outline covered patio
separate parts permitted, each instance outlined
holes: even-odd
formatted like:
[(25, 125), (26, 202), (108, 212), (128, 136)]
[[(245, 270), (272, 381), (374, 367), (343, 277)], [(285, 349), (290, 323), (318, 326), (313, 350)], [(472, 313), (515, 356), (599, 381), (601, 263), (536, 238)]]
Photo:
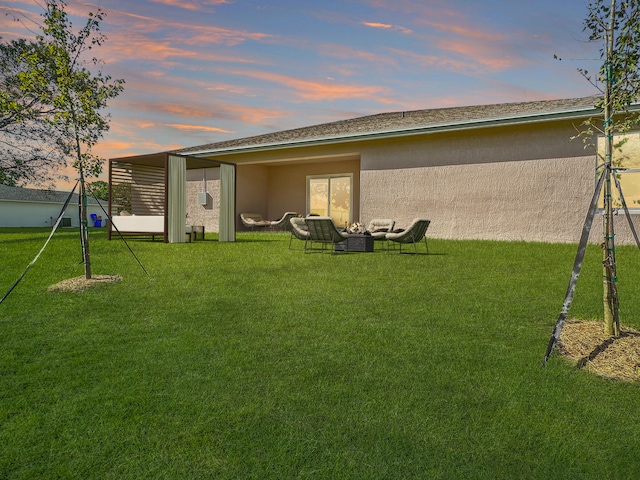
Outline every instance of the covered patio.
[(185, 231), (188, 226), (186, 193), (187, 189), (187, 170), (219, 168), (220, 189), (219, 210), (219, 242), (235, 242), (236, 178), (236, 164), (168, 152), (160, 153), (109, 159), (109, 195), (108, 210), (110, 219), (108, 236), (110, 240), (116, 229), (123, 234), (138, 235), (161, 235), (165, 243), (182, 243), (186, 241)]

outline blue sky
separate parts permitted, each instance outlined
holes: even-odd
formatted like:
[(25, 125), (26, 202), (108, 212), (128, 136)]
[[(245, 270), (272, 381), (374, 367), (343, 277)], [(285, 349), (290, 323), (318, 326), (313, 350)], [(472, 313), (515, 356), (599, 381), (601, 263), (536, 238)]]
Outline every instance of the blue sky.
[[(126, 81), (124, 92), (110, 104), (111, 130), (95, 151), (107, 158), (162, 151), (383, 112), (417, 109), (588, 96), (598, 92), (576, 72), (576, 68), (597, 69), (599, 45), (587, 43), (582, 29), (588, 2), (581, 0), (441, 0), (103, 0), (95, 3), (69, 0), (67, 9), (75, 26), (83, 25), (87, 12), (102, 8), (107, 15), (101, 26), (109, 41), (93, 52), (104, 61), (103, 72)], [(42, 0), (4, 0), (0, 8), (0, 34), (5, 40), (33, 35), (14, 16), (21, 18), (26, 25), (40, 20)], [(553, 60), (554, 53), (564, 60)]]

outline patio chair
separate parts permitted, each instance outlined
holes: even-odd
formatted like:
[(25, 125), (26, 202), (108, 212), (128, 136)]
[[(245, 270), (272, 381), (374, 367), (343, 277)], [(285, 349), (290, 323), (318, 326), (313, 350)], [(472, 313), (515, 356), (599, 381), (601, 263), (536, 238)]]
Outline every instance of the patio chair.
[[(313, 250), (313, 243), (317, 242), (322, 244), (322, 251), (327, 244), (335, 244), (346, 240), (349, 236), (347, 233), (341, 232), (336, 227), (332, 218), (324, 216), (314, 216), (312, 217), (307, 217), (305, 220), (309, 233), (309, 237), (305, 244), (305, 253), (307, 253), (307, 244), (311, 245), (310, 246), (309, 250)], [(345, 242), (345, 246), (344, 253), (349, 252)]]
[(290, 229), (291, 233), (289, 245), (289, 249), (291, 249), (291, 244), (294, 237), (305, 242), (305, 249), (309, 236), (309, 231), (304, 218), (300, 217), (294, 217), (290, 219), (291, 228)]
[(242, 222), (244, 226), (252, 230), (257, 227), (262, 228), (271, 227), (272, 221), (264, 220), (261, 214), (255, 213), (241, 213), (240, 216)]
[(290, 219), (299, 215), (295, 212), (287, 212), (278, 220), (271, 222), (271, 228), (277, 230), (282, 230), (291, 231), (292, 227)]
[(368, 225), (367, 230), (371, 235), (374, 239), (374, 241), (386, 241), (386, 234), (393, 231), (395, 221), (391, 219), (372, 219)]
[(414, 254), (417, 254), (416, 243), (424, 239), (427, 253), (428, 255), (428, 246), (426, 236), (426, 232), (430, 224), (430, 220), (418, 218), (415, 218), (409, 226), (403, 231), (396, 233), (387, 233), (386, 238), (388, 241), (398, 243), (400, 247), (400, 253), (402, 253), (402, 244), (413, 244), (414, 248)]

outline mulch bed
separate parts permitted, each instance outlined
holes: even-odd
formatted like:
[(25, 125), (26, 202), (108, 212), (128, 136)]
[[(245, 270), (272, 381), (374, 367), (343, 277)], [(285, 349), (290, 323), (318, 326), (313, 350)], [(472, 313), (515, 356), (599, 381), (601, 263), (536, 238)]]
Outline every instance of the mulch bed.
[(48, 290), (54, 292), (81, 292), (95, 285), (119, 281), (122, 281), (122, 276), (118, 275), (92, 275), (92, 279), (87, 279), (83, 276), (65, 280), (49, 287)]
[(558, 352), (580, 368), (584, 368), (591, 373), (607, 378), (625, 381), (635, 381), (640, 379), (640, 332), (633, 329), (622, 326), (620, 336), (614, 339), (603, 334), (603, 322), (595, 322), (572, 320), (565, 324), (560, 336), (558, 344)]

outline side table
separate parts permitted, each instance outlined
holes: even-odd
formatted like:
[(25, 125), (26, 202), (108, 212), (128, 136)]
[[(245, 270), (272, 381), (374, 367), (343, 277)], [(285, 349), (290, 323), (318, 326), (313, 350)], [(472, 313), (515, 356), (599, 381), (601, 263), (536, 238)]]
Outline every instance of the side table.
[(193, 232), (193, 236), (194, 240), (204, 240), (205, 236), (205, 227), (202, 225), (195, 225), (197, 226), (192, 226)]

